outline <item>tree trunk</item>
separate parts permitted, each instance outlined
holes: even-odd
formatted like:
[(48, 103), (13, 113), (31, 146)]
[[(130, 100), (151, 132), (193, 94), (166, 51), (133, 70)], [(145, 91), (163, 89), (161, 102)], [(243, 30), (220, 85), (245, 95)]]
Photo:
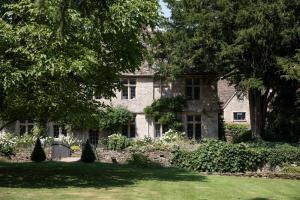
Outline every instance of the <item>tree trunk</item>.
[(264, 132), (265, 124), (266, 120), (267, 104), (268, 104), (267, 99), (262, 93), (261, 90), (255, 89), (250, 89), (248, 93), (249, 97), (250, 118), (251, 125), (252, 137), (256, 139), (261, 139)]

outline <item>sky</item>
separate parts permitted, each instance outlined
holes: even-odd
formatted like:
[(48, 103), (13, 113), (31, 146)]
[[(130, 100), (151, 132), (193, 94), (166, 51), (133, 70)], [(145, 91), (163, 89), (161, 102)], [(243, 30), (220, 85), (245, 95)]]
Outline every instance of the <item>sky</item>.
[(162, 11), (165, 17), (168, 18), (171, 16), (171, 11), (167, 8), (166, 3), (163, 2), (163, 0), (159, 0), (160, 5), (162, 9)]

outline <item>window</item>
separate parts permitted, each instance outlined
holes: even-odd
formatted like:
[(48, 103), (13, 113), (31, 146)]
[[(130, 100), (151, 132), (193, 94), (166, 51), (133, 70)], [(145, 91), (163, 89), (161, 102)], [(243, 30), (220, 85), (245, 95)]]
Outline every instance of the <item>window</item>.
[(234, 121), (246, 121), (246, 112), (235, 112), (234, 111), (233, 116)]
[(157, 120), (155, 122), (155, 137), (162, 137), (163, 134), (169, 130), (169, 129), (168, 125), (162, 124)]
[(122, 82), (124, 86), (121, 93), (122, 93), (121, 95), (122, 99), (134, 99), (136, 96), (136, 79), (123, 79)]
[(67, 136), (67, 130), (63, 127), (58, 126), (60, 125), (54, 124), (53, 127), (53, 137), (55, 138), (59, 138), (59, 136), (64, 135), (62, 136)]
[(89, 133), (89, 140), (92, 145), (97, 146), (98, 145), (99, 137), (99, 131), (97, 130), (90, 130)]
[[(126, 136), (127, 137), (132, 138), (136, 137), (136, 128), (135, 121), (136, 120), (133, 121), (127, 125), (122, 126), (122, 135)], [(135, 116), (134, 118), (135, 119)]]
[(201, 139), (201, 116), (199, 115), (187, 115), (187, 135), (189, 139), (193, 139), (195, 138), (197, 140)]
[(20, 121), (19, 126), (19, 132), (20, 136), (24, 135), (26, 133), (31, 133), (33, 129), (34, 125), (34, 122), (31, 120), (20, 120), (19, 123)]
[(192, 100), (200, 100), (200, 79), (198, 78), (188, 78), (190, 79), (186, 79), (186, 95), (187, 99)]

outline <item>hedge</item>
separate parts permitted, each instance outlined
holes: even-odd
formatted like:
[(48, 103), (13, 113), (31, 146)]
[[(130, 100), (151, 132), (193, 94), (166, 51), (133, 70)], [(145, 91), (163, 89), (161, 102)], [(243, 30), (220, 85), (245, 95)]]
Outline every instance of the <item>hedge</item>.
[(209, 140), (203, 142), (197, 150), (189, 152), (178, 149), (173, 152), (174, 156), (172, 160), (172, 165), (177, 167), (184, 168), (197, 171), (206, 172), (238, 172), (255, 171), (260, 168), (267, 164), (273, 167), (277, 165), (282, 165), (285, 163), (295, 163), (299, 164), (300, 160), (300, 147), (277, 148), (279, 149), (269, 148), (264, 148), (252, 147), (248, 145), (243, 143), (239, 144), (229, 144), (221, 141), (213, 140)]

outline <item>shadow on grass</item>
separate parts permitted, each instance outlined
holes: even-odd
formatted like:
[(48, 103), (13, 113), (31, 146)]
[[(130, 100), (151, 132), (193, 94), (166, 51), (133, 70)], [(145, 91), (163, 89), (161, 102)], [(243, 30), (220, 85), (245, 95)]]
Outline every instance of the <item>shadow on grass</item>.
[(79, 162), (73, 163), (50, 162), (36, 163), (10, 163), (0, 162), (0, 187), (27, 188), (55, 188), (78, 187), (109, 188), (107, 187), (121, 187), (131, 185), (140, 180), (174, 181), (205, 181), (205, 176), (191, 173), (183, 170), (172, 168), (136, 168), (126, 165), (117, 165), (102, 163), (97, 163), (87, 164)]

